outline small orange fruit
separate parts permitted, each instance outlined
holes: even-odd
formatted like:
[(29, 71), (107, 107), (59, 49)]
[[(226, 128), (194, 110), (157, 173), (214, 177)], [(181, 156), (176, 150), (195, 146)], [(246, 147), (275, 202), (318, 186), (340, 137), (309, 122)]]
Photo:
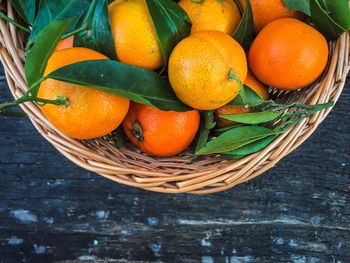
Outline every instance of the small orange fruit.
[[(250, 112), (250, 109), (242, 106), (235, 106), (225, 105), (215, 111), (215, 117), (217, 125), (217, 127), (221, 128), (230, 126), (235, 124), (237, 123), (220, 117), (220, 115), (242, 114)], [(262, 99), (267, 100), (269, 99), (268, 87), (255, 78), (255, 76), (249, 71), (246, 79), (244, 83), (247, 86), (255, 91)]]
[(164, 157), (173, 156), (185, 150), (192, 142), (199, 128), (200, 118), (199, 111), (195, 110), (185, 112), (163, 111), (156, 109), (152, 107), (135, 103), (131, 103), (130, 109), (123, 123), (123, 127), (126, 134), (132, 143), (147, 153), (154, 156)]
[(245, 108), (244, 106), (234, 106), (226, 105), (216, 110), (215, 111), (215, 116), (216, 124), (218, 128), (222, 128), (231, 126), (237, 124), (236, 122), (225, 119), (219, 116), (222, 115), (228, 115), (239, 114), (248, 113), (250, 112), (249, 108)]
[(171, 85), (177, 96), (184, 103), (196, 109), (203, 110), (213, 110), (225, 105), (236, 97), (240, 91), (240, 87), (238, 83), (235, 79), (235, 75), (242, 83), (247, 75), (247, 64), (245, 52), (241, 46), (231, 36), (219, 31), (201, 31), (190, 36), (181, 41), (175, 48), (170, 56), (168, 74)]
[(247, 77), (244, 83), (247, 86), (252, 89), (264, 100), (268, 100), (270, 96), (269, 97), (268, 87), (257, 79), (249, 69)]
[(145, 0), (118, 0), (113, 2), (109, 5), (109, 9), (112, 34), (114, 38), (116, 53), (119, 61), (123, 63), (147, 68), (152, 69), (157, 69), (164, 65), (159, 41), (155, 29), (154, 25)]
[(284, 18), (272, 22), (261, 31), (254, 41), (249, 52), (249, 60), (250, 68), (258, 79), (266, 84), (276, 88), (288, 90), (293, 90), (305, 87), (315, 81), (322, 73), (326, 66), (328, 58), (328, 45), (324, 36), (312, 27), (296, 19), (288, 18)]
[[(129, 106), (129, 100), (112, 94), (97, 90), (84, 86), (68, 83), (51, 79), (48, 79), (41, 83), (38, 94), (38, 97), (46, 99), (53, 100), (60, 96), (67, 98), (68, 102), (68, 106), (60, 106), (47, 104), (41, 108), (42, 112), (51, 123), (63, 133), (71, 137), (79, 139), (90, 139), (106, 135), (116, 129), (121, 123), (127, 113)], [(89, 60), (99, 60), (108, 59), (103, 55), (95, 51), (85, 48), (71, 48), (54, 52), (50, 58), (44, 76), (57, 69), (77, 62)]]
[(70, 48), (74, 47), (73, 46), (74, 36), (70, 36), (70, 37), (64, 39), (58, 42), (58, 43), (55, 50), (60, 50)]
[[(303, 19), (304, 15), (300, 12), (295, 11), (290, 9), (285, 5), (283, 0), (250, 0), (253, 12), (254, 30), (256, 34), (264, 27), (268, 24), (278, 19), (287, 17), (294, 18)], [(245, 0), (239, 0), (241, 6), (245, 8)]]
[(181, 0), (179, 4), (186, 12), (190, 18), (192, 22), (192, 33), (208, 30), (217, 30), (232, 35), (237, 27), (241, 19), (241, 16), (239, 8), (233, 0), (200, 0), (196, 1), (190, 0)]

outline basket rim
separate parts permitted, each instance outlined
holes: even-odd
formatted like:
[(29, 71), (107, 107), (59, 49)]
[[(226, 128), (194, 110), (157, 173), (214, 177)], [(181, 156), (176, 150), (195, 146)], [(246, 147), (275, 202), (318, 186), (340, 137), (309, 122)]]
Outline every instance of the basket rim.
[[(31, 102), (20, 105), (38, 132), (63, 155), (77, 165), (87, 170), (97, 173), (106, 178), (119, 183), (151, 191), (165, 193), (177, 193), (208, 194), (223, 191), (254, 178), (276, 165), (280, 160), (300, 146), (305, 140), (309, 138), (330, 112), (334, 106), (322, 111), (292, 127), (289, 131), (279, 136), (267, 147), (261, 151), (250, 155), (240, 160), (229, 160), (216, 156), (212, 156), (202, 159), (194, 163), (190, 163), (190, 151), (172, 158), (155, 158), (143, 154), (132, 146), (125, 147), (125, 149), (118, 149), (102, 139), (86, 141), (80, 141), (70, 138), (59, 131), (45, 118), (38, 107)], [(350, 39), (349, 32), (345, 32), (337, 39), (330, 43), (331, 54), (328, 67), (323, 76), (309, 88), (315, 92), (309, 96), (309, 104), (332, 102), (336, 103), (344, 87), (347, 75), (350, 69), (350, 59), (349, 55)], [(14, 98), (21, 97), (27, 88), (24, 72), (25, 55), (22, 37), (14, 26), (0, 19), (0, 59), (2, 63), (9, 88)], [(10, 18), (16, 19), (14, 11), (9, 3), (7, 5), (7, 13)]]

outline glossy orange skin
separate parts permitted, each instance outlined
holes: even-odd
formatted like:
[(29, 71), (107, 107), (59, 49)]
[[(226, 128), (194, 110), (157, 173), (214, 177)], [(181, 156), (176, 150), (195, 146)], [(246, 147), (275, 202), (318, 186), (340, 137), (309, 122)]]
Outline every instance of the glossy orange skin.
[[(47, 104), (41, 108), (42, 112), (51, 123), (63, 133), (73, 138), (80, 139), (90, 139), (106, 135), (116, 129), (121, 123), (128, 111), (129, 107), (129, 100), (112, 94), (97, 90), (84, 86), (72, 84), (50, 79), (46, 79), (40, 86), (37, 97), (54, 100), (60, 95), (68, 99), (68, 106), (59, 106)], [(50, 58), (44, 76), (61, 67), (81, 61), (91, 60), (108, 59), (107, 57), (95, 51), (85, 48), (73, 48), (55, 51)]]
[(240, 87), (236, 80), (230, 77), (230, 73), (234, 72), (242, 82), (246, 79), (247, 73), (247, 63), (245, 53), (243, 49), (231, 36), (219, 31), (201, 31), (190, 36), (181, 41), (174, 49), (170, 57), (168, 70), (168, 74), (171, 85), (177, 96), (181, 101), (195, 109), (204, 110), (213, 110), (225, 105), (236, 97), (240, 91)]
[(276, 88), (287, 90), (293, 90), (302, 88), (314, 82), (323, 72), (327, 64), (329, 51), (327, 42), (323, 35), (310, 26), (296, 19), (288, 18), (284, 18), (272, 22), (261, 31), (254, 41), (249, 52), (249, 64), (251, 69), (257, 78), (266, 84)]
[(123, 126), (125, 133), (132, 143), (147, 153), (153, 156), (166, 157), (177, 155), (186, 149), (192, 142), (199, 128), (200, 120), (200, 113), (196, 110), (185, 112), (162, 111), (149, 106), (143, 105), (136, 103), (131, 103), (130, 109), (123, 123)]
[(75, 36), (71, 36), (69, 37), (64, 39), (58, 42), (58, 43), (55, 50), (60, 50), (64, 49), (71, 48), (73, 47), (74, 37)]
[(164, 64), (160, 45), (153, 22), (151, 17), (145, 0), (118, 0), (113, 2), (109, 5), (109, 9), (112, 34), (114, 38), (116, 53), (119, 61), (126, 64), (143, 67), (154, 70), (160, 68)]
[(217, 30), (232, 35), (236, 29), (241, 19), (241, 15), (238, 7), (234, 1), (230, 0), (221, 0), (223, 1), (213, 0), (194, 1), (192, 0), (180, 0), (179, 4), (186, 12), (190, 18), (192, 22), (192, 27), (191, 32), (194, 33), (201, 31), (212, 30)]
[[(218, 129), (219, 128), (221, 128), (231, 126), (238, 123), (219, 117), (221, 115), (241, 114), (250, 112), (250, 109), (242, 106), (235, 106), (225, 105), (215, 111), (215, 117)], [(250, 70), (246, 79), (244, 83), (244, 84), (252, 89), (265, 100), (269, 100), (269, 96), (268, 87), (262, 83), (258, 80), (256, 78), (252, 73)]]
[[(278, 19), (283, 18), (292, 18), (303, 19), (304, 15), (300, 12), (295, 11), (290, 9), (285, 5), (283, 0), (250, 0), (253, 12), (254, 30), (256, 34), (263, 29), (266, 25)], [(245, 9), (245, 0), (239, 0), (239, 2)]]

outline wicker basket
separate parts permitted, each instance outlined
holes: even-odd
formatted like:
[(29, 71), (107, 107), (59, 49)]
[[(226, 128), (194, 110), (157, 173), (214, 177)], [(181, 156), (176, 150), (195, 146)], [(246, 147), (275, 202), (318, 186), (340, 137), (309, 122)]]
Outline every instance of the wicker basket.
[[(40, 134), (56, 148), (62, 154), (76, 164), (86, 169), (97, 173), (109, 179), (119, 183), (152, 191), (167, 193), (179, 193), (206, 194), (222, 191), (256, 177), (276, 165), (276, 163), (299, 146), (310, 136), (329, 113), (331, 109), (324, 110), (296, 125), (286, 133), (276, 138), (268, 147), (261, 151), (237, 161), (229, 160), (219, 156), (213, 156), (203, 157), (192, 163), (193, 151), (189, 150), (178, 156), (170, 158), (154, 158), (144, 154), (130, 144), (125, 145), (122, 149), (117, 149), (104, 138), (86, 141), (79, 141), (68, 137), (61, 133), (46, 120), (39, 108), (32, 103), (24, 103), (21, 107)], [(345, 33), (335, 41), (330, 43), (331, 55), (327, 69), (322, 77), (310, 87), (296, 92), (283, 92), (275, 90), (271, 91), (275, 99), (283, 98), (283, 100), (304, 102), (309, 104), (324, 103), (331, 101), (337, 101), (343, 89), (349, 69), (349, 33)], [(12, 25), (0, 19), (0, 39), (1, 45), (0, 58), (5, 70), (8, 85), (14, 97), (19, 98), (27, 89), (23, 65), (25, 60), (24, 43), (24, 35)], [(7, 15), (16, 21), (16, 15), (7, 0)]]

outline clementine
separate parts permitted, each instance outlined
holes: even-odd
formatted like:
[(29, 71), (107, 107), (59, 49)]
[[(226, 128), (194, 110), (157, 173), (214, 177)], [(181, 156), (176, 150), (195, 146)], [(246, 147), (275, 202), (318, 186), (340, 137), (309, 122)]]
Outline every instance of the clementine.
[(204, 0), (200, 1), (186, 0), (181, 0), (179, 4), (186, 12), (190, 18), (192, 22), (192, 27), (191, 32), (193, 33), (201, 31), (210, 30), (216, 30), (221, 31), (228, 34), (233, 34), (239, 23), (241, 19), (240, 11), (238, 7), (234, 1), (230, 0)]
[(198, 130), (200, 121), (200, 113), (196, 110), (185, 112), (162, 111), (149, 106), (143, 105), (136, 103), (131, 103), (130, 109), (123, 123), (123, 126), (125, 133), (132, 143), (147, 153), (154, 156), (164, 157), (173, 156), (185, 150), (192, 142)]
[[(63, 133), (71, 137), (79, 139), (90, 139), (106, 135), (116, 129), (121, 123), (127, 113), (129, 106), (129, 100), (112, 94), (97, 90), (84, 86), (68, 83), (51, 79), (48, 79), (41, 83), (38, 93), (38, 97), (50, 100), (53, 100), (60, 96), (65, 97), (68, 101), (68, 106), (60, 106), (47, 104), (41, 108), (42, 112), (51, 123)], [(71, 48), (54, 52), (50, 58), (44, 76), (59, 68), (67, 65), (82, 61), (90, 60), (109, 59), (96, 51), (85, 48)]]
[[(220, 117), (220, 115), (242, 114), (250, 112), (250, 109), (243, 106), (237, 106), (225, 105), (215, 111), (215, 117), (217, 125), (217, 127), (221, 128), (231, 126), (235, 124), (237, 123)], [(269, 96), (268, 87), (262, 83), (258, 80), (256, 78), (252, 73), (251, 71), (248, 71), (248, 75), (244, 83), (247, 86), (255, 91), (262, 99), (267, 100), (269, 99)]]
[(245, 85), (252, 89), (264, 100), (268, 100), (270, 96), (268, 91), (268, 87), (257, 79), (251, 71), (249, 69), (248, 74), (246, 79), (244, 82)]
[(64, 39), (58, 42), (58, 43), (55, 50), (60, 50), (70, 48), (74, 47), (73, 46), (74, 36), (70, 36), (70, 37)]
[[(304, 18), (304, 15), (300, 12), (295, 11), (290, 9), (285, 5), (283, 0), (250, 0), (251, 5), (253, 13), (254, 29), (255, 33), (257, 33), (264, 27), (268, 24), (280, 18), (284, 18), (288, 17), (302, 19)], [(245, 0), (239, 0), (239, 2), (244, 9), (245, 7)]]
[(284, 18), (275, 21), (266, 26), (259, 34), (254, 41), (249, 52), (249, 64), (251, 69), (257, 78), (264, 83), (279, 89), (292, 90), (302, 88), (314, 82), (321, 74), (326, 66), (328, 58), (328, 45), (324, 36), (312, 27), (296, 19), (288, 18)]
[(117, 57), (122, 63), (153, 69), (160, 68), (163, 64), (163, 60), (162, 53), (153, 22), (151, 17), (145, 0), (118, 0), (113, 2), (109, 5), (109, 9), (112, 34), (114, 38)]
[(181, 41), (175, 48), (170, 56), (168, 74), (171, 85), (178, 98), (186, 104), (196, 109), (203, 110), (211, 110), (216, 109), (226, 104), (235, 98), (240, 91), (240, 86), (236, 78), (243, 82), (247, 75), (247, 63), (245, 53), (242, 47), (231, 36), (219, 31), (201, 31), (190, 36)]
[(249, 113), (250, 111), (250, 109), (243, 106), (236, 106), (226, 105), (216, 110), (215, 111), (215, 115), (216, 125), (218, 128), (222, 128), (231, 126), (237, 124), (236, 122), (225, 119), (219, 116), (222, 115), (229, 115), (238, 114)]

